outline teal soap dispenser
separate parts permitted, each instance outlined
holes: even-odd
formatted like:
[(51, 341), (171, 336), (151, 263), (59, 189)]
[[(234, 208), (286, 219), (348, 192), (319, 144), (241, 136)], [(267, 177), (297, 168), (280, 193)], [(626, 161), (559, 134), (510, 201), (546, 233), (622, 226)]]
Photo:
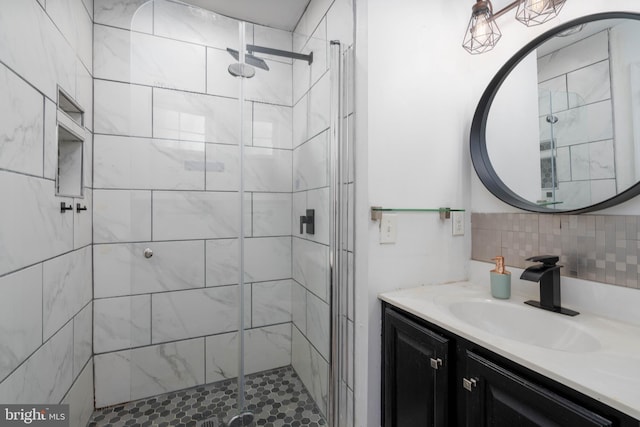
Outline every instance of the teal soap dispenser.
[(505, 269), (504, 260), (504, 256), (498, 256), (492, 259), (497, 263), (495, 269), (490, 271), (491, 293), (494, 298), (501, 299), (509, 299), (511, 294), (511, 273)]

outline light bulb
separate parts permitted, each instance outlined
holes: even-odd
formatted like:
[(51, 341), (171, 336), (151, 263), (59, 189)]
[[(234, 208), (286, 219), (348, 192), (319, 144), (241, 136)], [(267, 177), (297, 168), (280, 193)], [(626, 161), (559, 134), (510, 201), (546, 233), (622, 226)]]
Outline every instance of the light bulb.
[(549, 0), (530, 0), (529, 3), (529, 9), (533, 12), (537, 14), (540, 14), (544, 12), (549, 6)]

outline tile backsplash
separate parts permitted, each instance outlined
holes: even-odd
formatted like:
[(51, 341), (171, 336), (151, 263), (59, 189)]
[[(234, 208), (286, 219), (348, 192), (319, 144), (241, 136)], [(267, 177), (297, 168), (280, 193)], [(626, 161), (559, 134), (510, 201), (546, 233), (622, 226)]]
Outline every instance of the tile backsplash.
[(639, 289), (640, 270), (638, 266), (638, 255), (640, 251), (640, 216), (606, 215), (560, 215), (521, 213), (472, 213), (472, 260), (491, 262), (491, 258), (500, 255), (504, 256), (506, 265), (514, 267), (525, 268), (533, 264), (524, 260), (531, 256), (547, 254), (560, 256), (561, 275)]

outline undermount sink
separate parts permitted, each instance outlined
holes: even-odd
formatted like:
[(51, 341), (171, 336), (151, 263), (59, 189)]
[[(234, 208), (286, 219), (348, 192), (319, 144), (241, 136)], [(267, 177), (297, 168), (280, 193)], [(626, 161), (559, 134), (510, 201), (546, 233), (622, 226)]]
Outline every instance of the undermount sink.
[(579, 353), (596, 351), (601, 347), (598, 340), (590, 334), (571, 321), (554, 314), (523, 305), (519, 306), (512, 303), (483, 299), (481, 300), (449, 301), (440, 305), (445, 305), (454, 316), (464, 322), (498, 336), (530, 345), (554, 350)]

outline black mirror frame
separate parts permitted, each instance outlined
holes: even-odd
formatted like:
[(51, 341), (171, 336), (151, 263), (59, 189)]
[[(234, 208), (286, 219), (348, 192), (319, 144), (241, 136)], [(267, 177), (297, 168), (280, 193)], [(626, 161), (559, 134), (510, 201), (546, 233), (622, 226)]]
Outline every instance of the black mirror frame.
[(470, 135), (470, 152), (473, 165), (478, 177), (487, 189), (495, 196), (507, 204), (526, 211), (541, 213), (572, 214), (586, 213), (611, 207), (631, 199), (640, 194), (640, 181), (613, 197), (586, 207), (572, 210), (552, 209), (538, 205), (523, 198), (507, 187), (497, 174), (489, 158), (486, 145), (486, 126), (490, 107), (497, 92), (508, 75), (531, 51), (542, 43), (556, 34), (574, 26), (594, 21), (609, 19), (631, 19), (640, 20), (640, 14), (629, 12), (606, 12), (584, 16), (555, 27), (539, 36), (527, 44), (505, 63), (491, 81), (481, 97), (473, 118)]

